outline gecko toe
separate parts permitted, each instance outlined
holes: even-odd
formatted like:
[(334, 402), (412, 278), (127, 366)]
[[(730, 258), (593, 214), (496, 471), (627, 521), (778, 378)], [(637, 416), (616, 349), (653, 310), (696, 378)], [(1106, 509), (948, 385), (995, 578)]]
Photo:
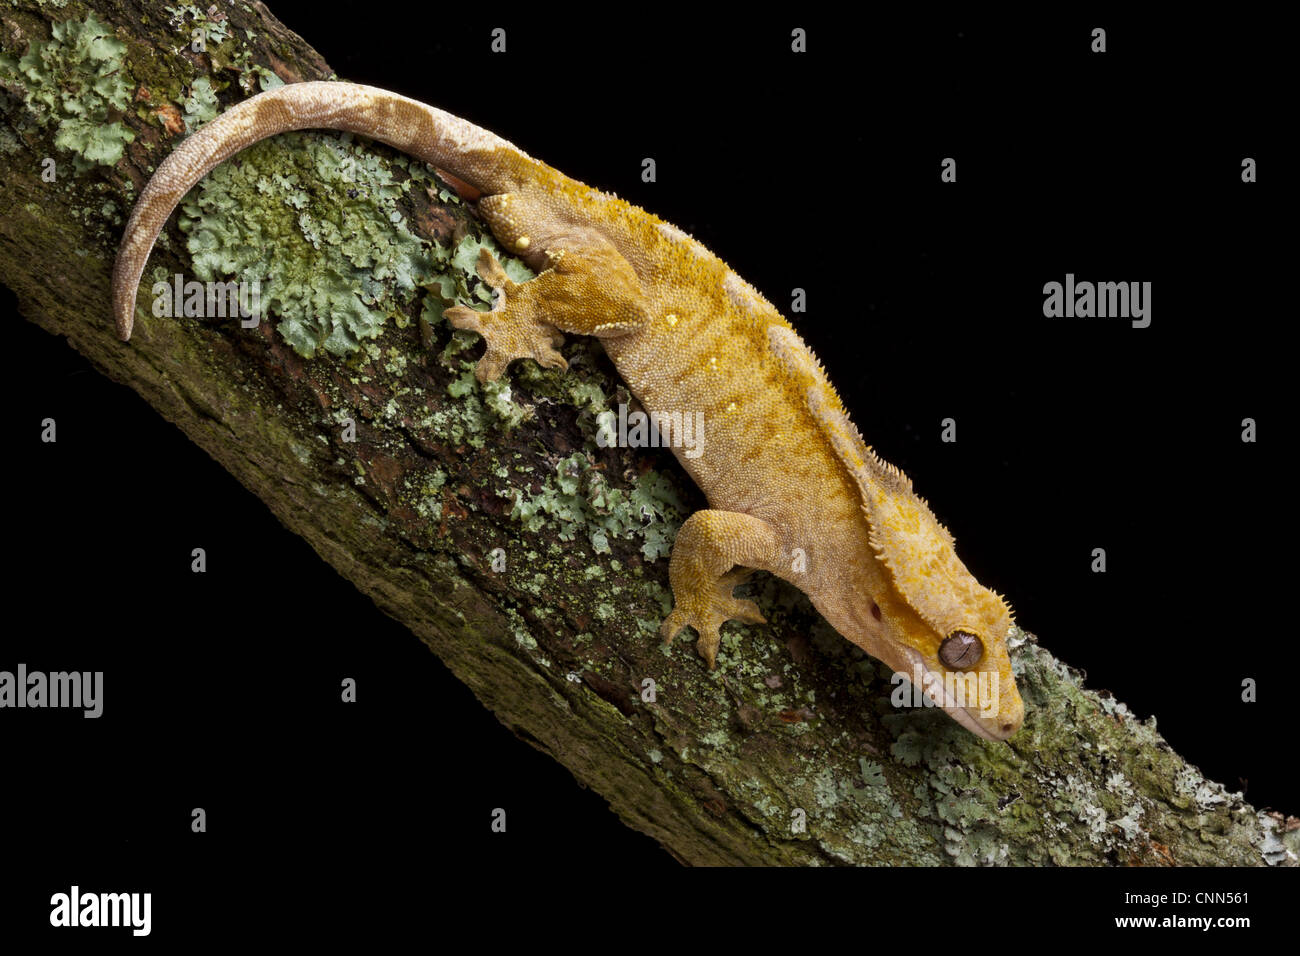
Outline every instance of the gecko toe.
[(665, 645), (670, 645), (673, 641), (688, 624), (685, 613), (679, 608), (675, 608), (664, 620), (659, 630), (660, 635), (664, 641)]
[(765, 618), (754, 601), (746, 599), (733, 599), (733, 603), (727, 612), (727, 618), (731, 620), (737, 620), (743, 623), (758, 624), (767, 623)]
[(538, 353), (534, 356), (535, 360), (542, 366), (546, 368), (553, 368), (563, 370), (567, 370), (568, 366), (568, 362), (555, 348), (548, 346), (543, 346), (538, 349)]
[(511, 360), (509, 356), (504, 355), (500, 352), (489, 347), (477, 364), (475, 370), (475, 374), (478, 381), (485, 384), (497, 380), (503, 375)]
[(454, 328), (481, 333), (483, 322), (481, 316), (485, 314), (465, 306), (455, 306), (446, 308), (443, 314)]
[(476, 270), (481, 279), (494, 289), (503, 288), (513, 284), (496, 258), (494, 254), (485, 247), (480, 249), (476, 265)]
[(717, 655), (720, 645), (721, 637), (720, 630), (714, 628), (710, 633), (702, 633), (696, 644), (697, 652), (703, 657), (709, 671), (716, 670)]

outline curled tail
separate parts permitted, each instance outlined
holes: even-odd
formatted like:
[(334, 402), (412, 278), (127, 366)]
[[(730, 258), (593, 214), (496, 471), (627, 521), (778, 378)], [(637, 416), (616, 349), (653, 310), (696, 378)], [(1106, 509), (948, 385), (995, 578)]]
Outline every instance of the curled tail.
[(229, 109), (187, 138), (161, 163), (139, 197), (125, 230), (113, 274), (112, 302), (118, 335), (125, 341), (131, 336), (139, 280), (160, 230), (177, 204), (200, 179), (221, 162), (260, 140), (287, 131), (312, 128), (346, 130), (386, 143), (423, 161), (443, 168), (485, 194), (503, 192), (526, 178), (533, 161), (510, 143), (460, 118), (417, 101), (379, 88), (347, 83), (314, 81), (287, 85), (257, 95)]

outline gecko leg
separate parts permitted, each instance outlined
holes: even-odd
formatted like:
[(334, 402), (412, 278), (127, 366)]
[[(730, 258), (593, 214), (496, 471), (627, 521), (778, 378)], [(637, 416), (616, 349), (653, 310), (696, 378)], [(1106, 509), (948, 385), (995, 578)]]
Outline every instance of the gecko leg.
[(511, 281), (489, 250), (480, 250), (477, 272), (498, 294), (490, 312), (479, 312), (464, 306), (451, 307), (444, 313), (454, 327), (479, 332), (487, 342), (487, 349), (475, 372), (480, 381), (496, 380), (516, 358), (532, 358), (545, 367), (567, 369), (567, 362), (555, 348), (563, 342), (563, 332), (609, 338), (634, 332), (647, 320), (642, 289), (630, 265), (607, 240), (576, 236), (555, 240), (545, 252), (546, 269), (531, 280), (520, 284)]
[(683, 525), (674, 544), (669, 571), (675, 606), (662, 625), (660, 633), (670, 643), (685, 626), (693, 627), (698, 634), (697, 649), (712, 670), (715, 666), (721, 626), (726, 620), (739, 620), (746, 623), (765, 623), (754, 601), (734, 598), (732, 591), (756, 569), (772, 570), (780, 561), (781, 549), (775, 530), (767, 522), (747, 514), (710, 509), (696, 512)]

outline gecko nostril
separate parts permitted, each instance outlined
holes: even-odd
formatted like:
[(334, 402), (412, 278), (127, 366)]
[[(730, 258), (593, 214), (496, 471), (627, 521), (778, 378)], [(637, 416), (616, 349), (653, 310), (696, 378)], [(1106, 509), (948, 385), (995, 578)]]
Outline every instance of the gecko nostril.
[(877, 604), (873, 600), (871, 607), (871, 612), (874, 619), (878, 621), (882, 620), (882, 615), (880, 609)]
[(1006, 723), (1002, 725), (1002, 731), (1005, 733), (1009, 733), (1013, 730), (1014, 726), (1012, 723)]

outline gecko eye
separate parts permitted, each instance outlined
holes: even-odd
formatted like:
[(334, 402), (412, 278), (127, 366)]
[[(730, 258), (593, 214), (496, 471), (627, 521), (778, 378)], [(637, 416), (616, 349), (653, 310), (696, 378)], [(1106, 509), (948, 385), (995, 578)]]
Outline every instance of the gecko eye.
[(971, 632), (958, 629), (953, 631), (941, 644), (939, 650), (939, 657), (943, 664), (951, 669), (962, 670), (975, 666), (983, 658), (984, 648), (979, 637)]

